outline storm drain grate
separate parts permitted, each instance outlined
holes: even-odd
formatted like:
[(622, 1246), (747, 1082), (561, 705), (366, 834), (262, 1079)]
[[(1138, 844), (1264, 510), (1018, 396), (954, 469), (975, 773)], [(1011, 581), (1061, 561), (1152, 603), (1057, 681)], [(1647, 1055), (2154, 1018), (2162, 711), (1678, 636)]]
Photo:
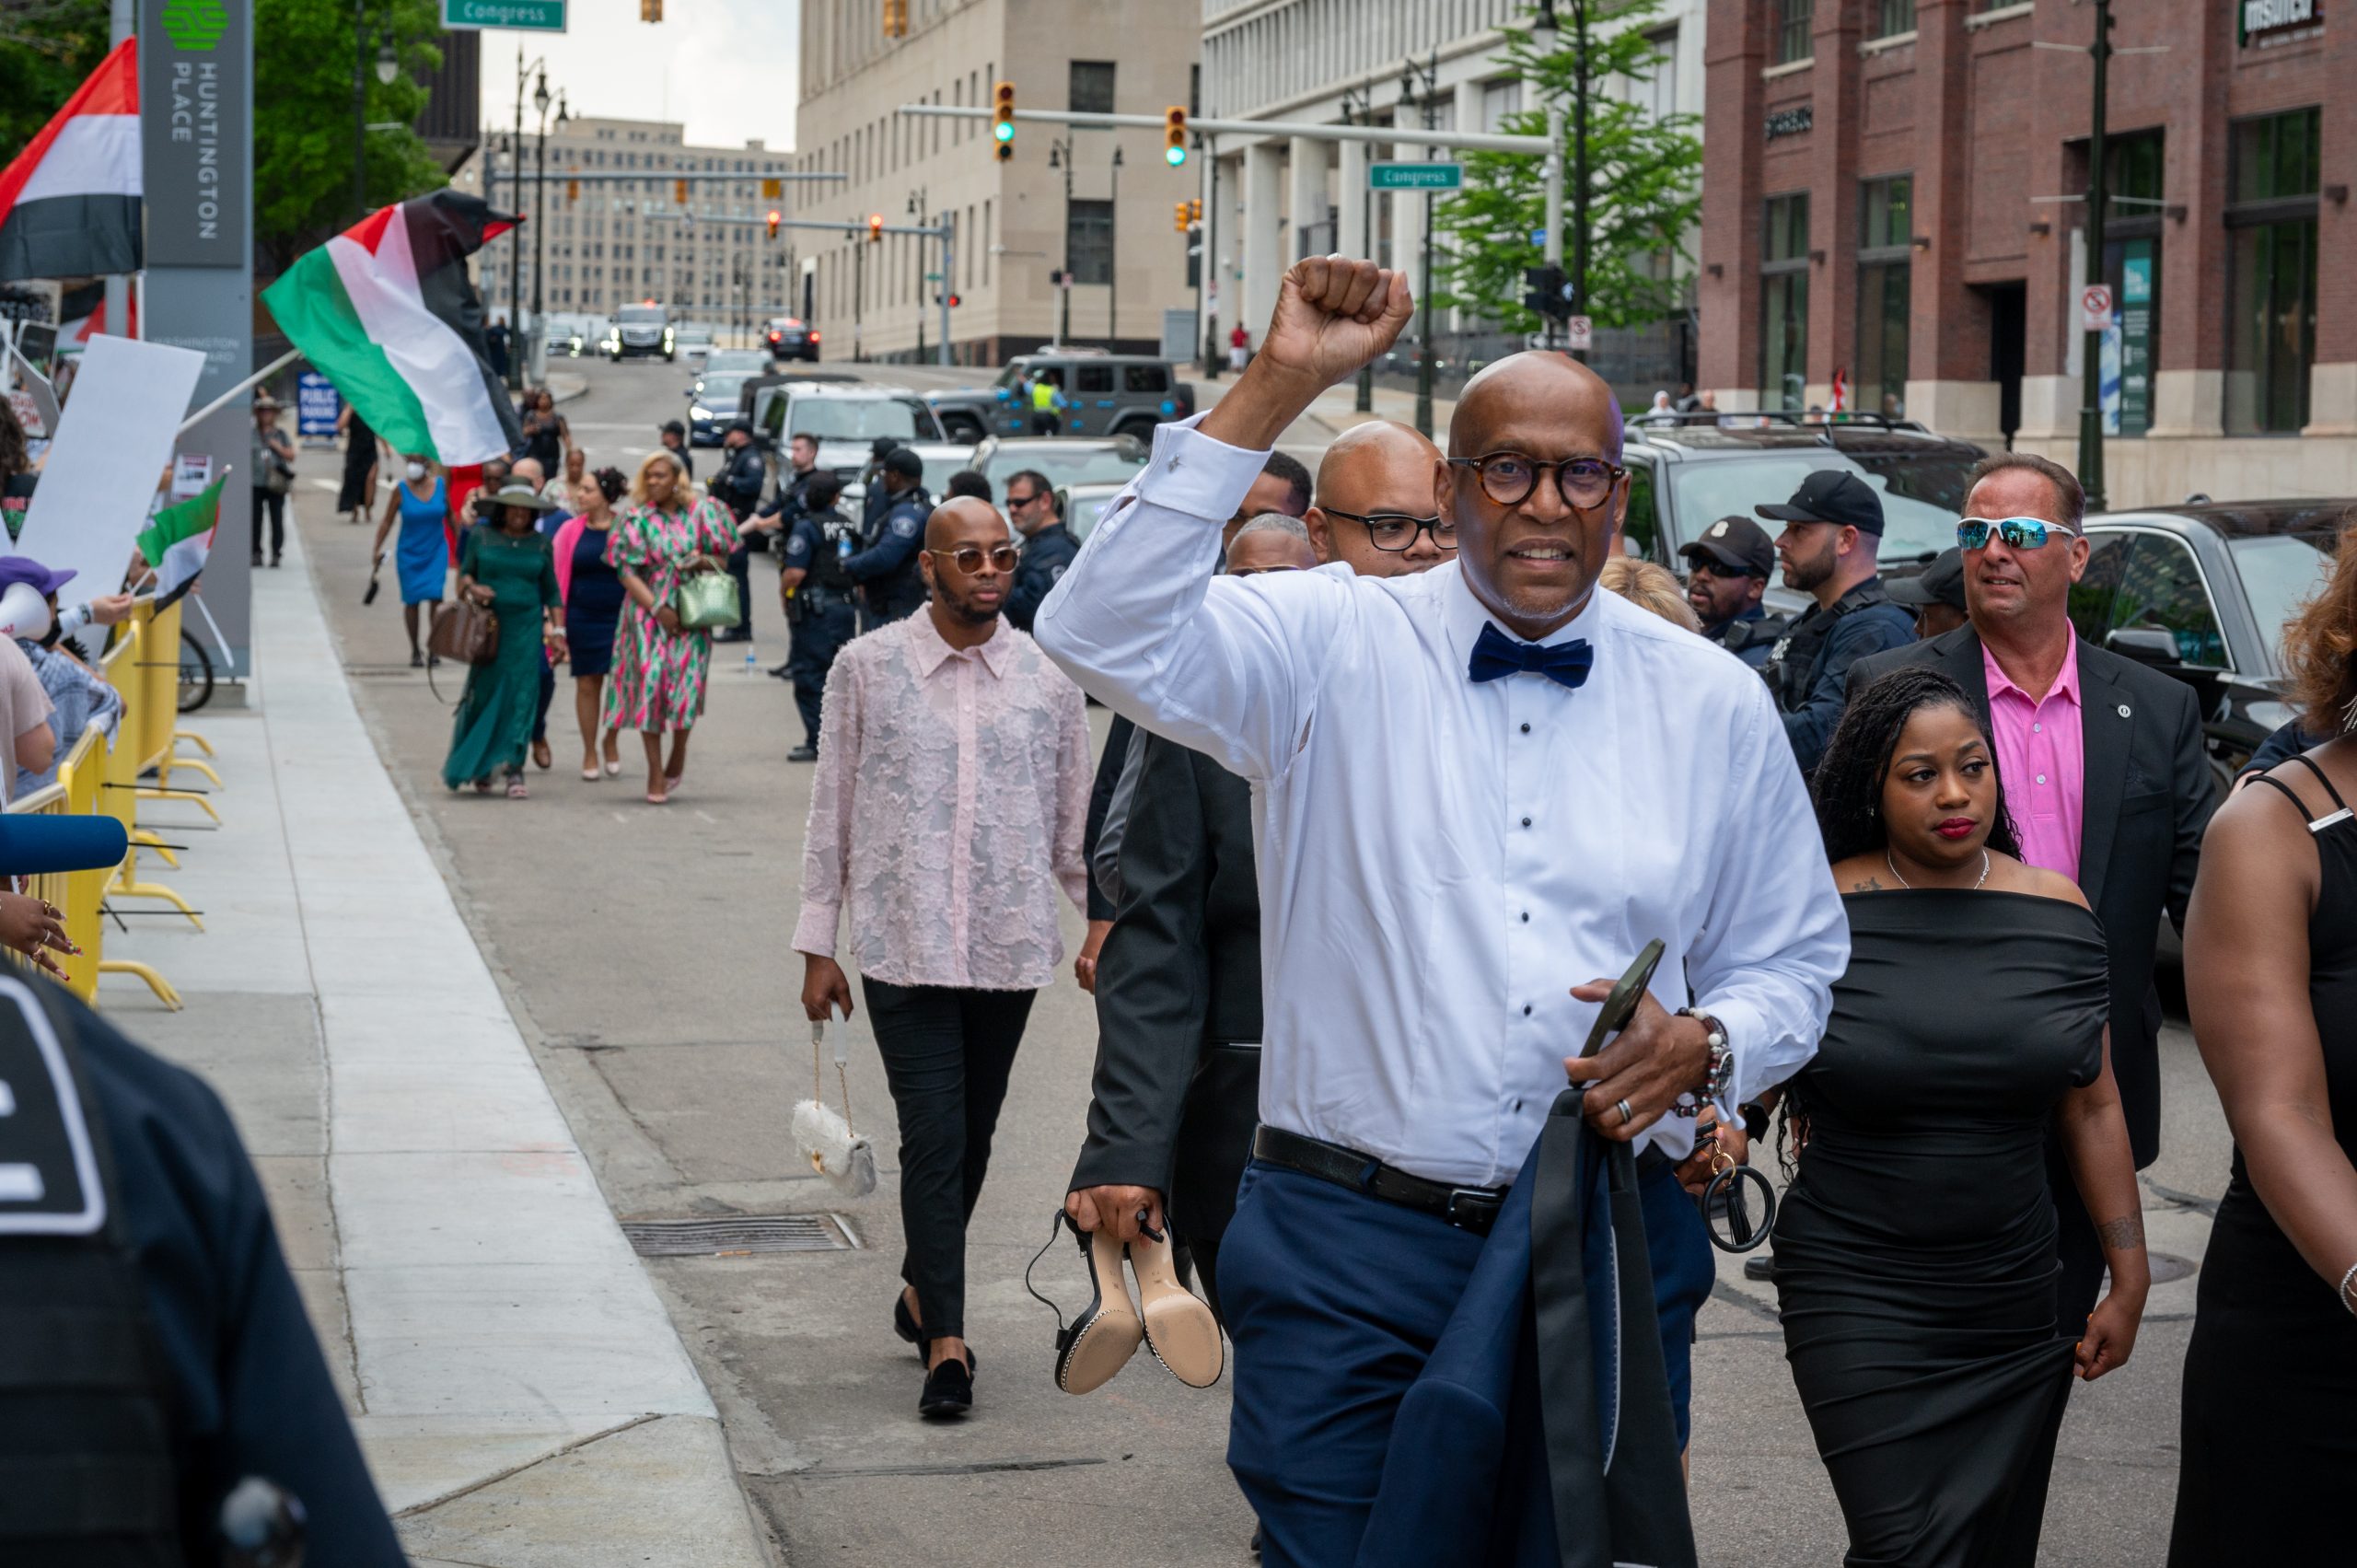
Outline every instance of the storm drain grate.
[(862, 1244), (842, 1216), (830, 1214), (795, 1214), (779, 1215), (672, 1220), (622, 1221), (621, 1228), (637, 1254), (644, 1257), (705, 1256), (857, 1249)]

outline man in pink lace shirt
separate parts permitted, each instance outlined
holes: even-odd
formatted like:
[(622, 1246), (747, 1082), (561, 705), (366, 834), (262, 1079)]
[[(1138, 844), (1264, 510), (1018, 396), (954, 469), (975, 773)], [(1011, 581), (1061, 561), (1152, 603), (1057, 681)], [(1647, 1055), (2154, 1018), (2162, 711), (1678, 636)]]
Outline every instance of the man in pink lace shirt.
[(900, 1120), (905, 1289), (894, 1308), (895, 1328), (924, 1354), (928, 1370), (919, 1409), (927, 1417), (961, 1416), (970, 1409), (972, 1362), (963, 1338), (965, 1229), (980, 1194), (997, 1117), (1035, 992), (1051, 979), (1063, 958), (1055, 900), (1058, 888), (1085, 912), (1086, 875), (1081, 848), (1092, 770), (1084, 698), (1078, 688), (1000, 615), (1018, 557), (1007, 523), (986, 501), (961, 497), (933, 511), (919, 567), (931, 597), (925, 610), (858, 637), (842, 651), (829, 673), (794, 947), (807, 958), (802, 1001), (812, 1020), (853, 1011), (849, 979), (835, 956), (841, 912), (849, 905), (850, 947)]

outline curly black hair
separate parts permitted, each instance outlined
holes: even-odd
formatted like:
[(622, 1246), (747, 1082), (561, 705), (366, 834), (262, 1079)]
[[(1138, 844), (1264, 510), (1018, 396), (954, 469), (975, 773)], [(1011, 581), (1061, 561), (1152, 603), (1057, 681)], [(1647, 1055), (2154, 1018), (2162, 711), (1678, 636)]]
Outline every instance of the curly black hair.
[(590, 476), (608, 504), (611, 505), (620, 499), (629, 487), (629, 478), (618, 468), (608, 466), (595, 470)]
[[(1967, 715), (1989, 741), (1988, 728), (1968, 695), (1954, 679), (1926, 666), (1910, 666), (1892, 671), (1872, 683), (1849, 704), (1828, 745), (1811, 783), (1814, 806), (1829, 860), (1836, 862), (1887, 845), (1886, 825), (1878, 808), (1894, 750), (1909, 719), (1920, 709), (1946, 705)], [(2005, 804), (2000, 775), (1997, 807), (1987, 842), (1989, 849), (2019, 857), (2017, 831)], [(1989, 743), (1992, 775), (1997, 767), (1993, 740)]]

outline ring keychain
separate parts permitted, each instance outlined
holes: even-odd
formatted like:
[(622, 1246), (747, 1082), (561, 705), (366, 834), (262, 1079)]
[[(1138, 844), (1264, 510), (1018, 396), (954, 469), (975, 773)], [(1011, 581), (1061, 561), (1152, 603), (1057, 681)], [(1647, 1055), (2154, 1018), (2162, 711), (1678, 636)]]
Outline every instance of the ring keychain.
[[(1773, 1186), (1763, 1174), (1749, 1166), (1737, 1164), (1727, 1152), (1722, 1134), (1724, 1125), (1714, 1121), (1708, 1131), (1712, 1143), (1712, 1175), (1698, 1201), (1712, 1244), (1723, 1251), (1737, 1254), (1753, 1250), (1765, 1242), (1774, 1221), (1777, 1202)], [(1751, 1218), (1745, 1191), (1747, 1179), (1758, 1188), (1765, 1211), (1757, 1224)], [(1723, 1216), (1726, 1223), (1726, 1233), (1723, 1235), (1716, 1221)], [(1713, 1214), (1714, 1205), (1724, 1204), (1720, 1215)]]

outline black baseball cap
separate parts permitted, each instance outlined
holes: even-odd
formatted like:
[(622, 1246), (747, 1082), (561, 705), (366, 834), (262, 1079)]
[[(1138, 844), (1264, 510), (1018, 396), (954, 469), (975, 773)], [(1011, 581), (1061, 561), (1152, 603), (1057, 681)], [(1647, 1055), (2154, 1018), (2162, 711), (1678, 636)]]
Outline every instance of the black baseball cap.
[(897, 448), (900, 444), (897, 438), (889, 436), (877, 436), (871, 442), (871, 459), (881, 459)]
[(881, 467), (884, 472), (899, 475), (905, 478), (921, 479), (923, 473), (923, 464), (921, 458), (908, 447), (897, 446), (884, 456)]
[(1886, 579), (1886, 593), (1890, 601), (1913, 608), (1944, 603), (1960, 611), (1968, 610), (1961, 550), (1953, 547), (1941, 553), (1917, 575)]
[(1883, 509), (1876, 491), (1855, 473), (1841, 470), (1819, 470), (1809, 474), (1786, 504), (1762, 504), (1754, 507), (1759, 517), (1785, 522), (1821, 522), (1852, 527), (1878, 537), (1884, 532)]
[(685, 436), (687, 433), (686, 426), (679, 420), (673, 419), (665, 422), (658, 426), (658, 434), (666, 434)]
[(1773, 575), (1776, 561), (1773, 545), (1765, 530), (1745, 517), (1728, 516), (1710, 525), (1701, 538), (1682, 547), (1678, 553), (1689, 562), (1707, 558), (1722, 566), (1764, 579)]

